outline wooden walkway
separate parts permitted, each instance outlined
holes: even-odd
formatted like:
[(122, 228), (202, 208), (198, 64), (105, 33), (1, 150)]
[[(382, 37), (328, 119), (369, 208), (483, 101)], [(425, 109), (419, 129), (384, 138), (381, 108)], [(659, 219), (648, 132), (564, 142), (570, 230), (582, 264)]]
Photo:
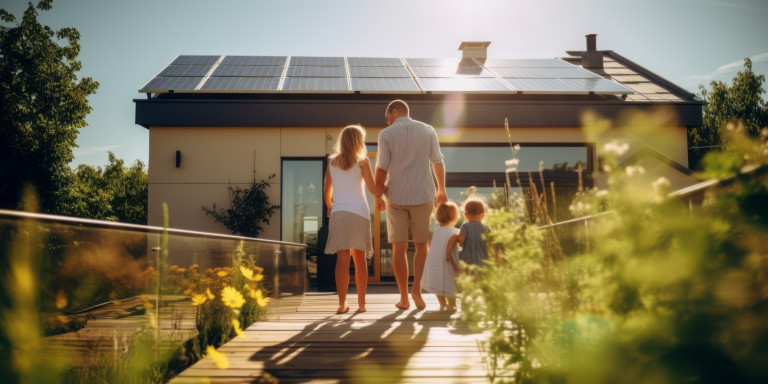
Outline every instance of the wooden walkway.
[(284, 383), (488, 383), (478, 343), (485, 335), (471, 332), (458, 319), (460, 314), (438, 311), (438, 304), (434, 295), (424, 294), (427, 310), (417, 310), (413, 304), (409, 310), (397, 310), (394, 305), (398, 298), (395, 285), (369, 286), (367, 298), (367, 313), (356, 313), (357, 297), (353, 289), (347, 300), (351, 312), (336, 316), (337, 300), (335, 294), (309, 293), (302, 297), (283, 299), (270, 308), (267, 321), (255, 323), (245, 331), (245, 338), (236, 338), (218, 349), (228, 357), (229, 369), (218, 369), (210, 357), (206, 357), (184, 371), (172, 380), (172, 384), (209, 382), (220, 383), (256, 382), (271, 376)]

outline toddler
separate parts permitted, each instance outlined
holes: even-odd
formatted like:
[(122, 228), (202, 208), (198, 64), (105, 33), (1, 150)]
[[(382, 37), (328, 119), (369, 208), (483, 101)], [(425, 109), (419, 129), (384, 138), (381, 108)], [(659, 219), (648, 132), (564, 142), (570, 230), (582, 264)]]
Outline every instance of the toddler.
[(456, 250), (448, 248), (449, 240), (458, 234), (459, 230), (454, 226), (458, 219), (458, 208), (454, 202), (439, 203), (436, 213), (436, 219), (440, 225), (433, 233), (425, 263), (421, 287), (437, 295), (441, 310), (456, 310), (456, 287), (454, 279), (459, 273), (458, 259)]
[(457, 235), (452, 236), (448, 244), (449, 251), (454, 248), (457, 242), (462, 248), (459, 254), (459, 259), (467, 264), (481, 266), (488, 257), (487, 247), (482, 235), (489, 232), (489, 228), (482, 223), (485, 213), (485, 205), (481, 200), (471, 199), (464, 204), (464, 214), (466, 222), (462, 224)]

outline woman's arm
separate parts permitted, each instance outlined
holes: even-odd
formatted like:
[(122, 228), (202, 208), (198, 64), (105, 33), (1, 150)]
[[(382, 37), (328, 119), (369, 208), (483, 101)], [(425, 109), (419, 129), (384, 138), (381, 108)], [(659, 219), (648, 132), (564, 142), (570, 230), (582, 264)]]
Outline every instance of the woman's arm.
[(333, 188), (329, 170), (327, 167), (325, 177), (325, 183), (323, 192), (323, 196), (327, 207), (327, 216), (330, 216), (333, 203), (332, 197), (333, 195)]
[(370, 159), (366, 158), (359, 163), (364, 181), (369, 192), (375, 197), (380, 196), (388, 187), (382, 185), (378, 185), (375, 183), (373, 175), (371, 169)]

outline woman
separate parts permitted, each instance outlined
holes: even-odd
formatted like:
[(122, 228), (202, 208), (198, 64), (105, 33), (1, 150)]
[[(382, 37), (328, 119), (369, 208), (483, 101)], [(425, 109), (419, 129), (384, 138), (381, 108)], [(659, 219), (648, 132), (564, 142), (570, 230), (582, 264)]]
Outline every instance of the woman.
[(328, 239), (326, 244), (325, 253), (337, 253), (337, 260), (335, 274), (337, 291), (339, 298), (338, 314), (346, 313), (350, 308), (345, 304), (349, 280), (349, 264), (351, 255), (355, 266), (355, 278), (358, 294), (358, 311), (365, 312), (365, 296), (367, 285), (367, 276), (366, 253), (372, 251), (370, 212), (364, 190), (363, 183), (372, 195), (378, 196), (387, 189), (383, 186), (379, 187), (375, 185), (365, 144), (365, 130), (360, 125), (350, 125), (343, 129), (329, 162), (325, 177), (324, 197), (330, 218)]

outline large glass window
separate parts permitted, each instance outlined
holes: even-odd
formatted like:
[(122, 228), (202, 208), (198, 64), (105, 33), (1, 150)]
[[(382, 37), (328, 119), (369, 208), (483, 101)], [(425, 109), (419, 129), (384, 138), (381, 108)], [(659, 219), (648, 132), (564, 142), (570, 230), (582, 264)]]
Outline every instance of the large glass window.
[[(442, 146), (441, 150), (444, 156), (444, 163), (447, 172), (505, 172), (506, 168), (505, 162), (512, 158), (512, 151), (509, 145), (503, 146)], [(581, 164), (583, 170), (587, 171), (588, 147), (584, 146), (522, 146), (515, 156), (519, 161), (518, 168), (519, 172), (539, 171), (539, 165), (543, 160), (543, 169), (553, 171), (576, 171), (577, 164)]]
[(302, 159), (284, 159), (282, 163), (281, 192), (281, 212), (282, 240), (292, 242), (308, 244), (307, 255), (317, 255), (317, 249), (318, 230), (322, 226), (323, 208), (322, 190), (323, 186), (323, 160), (319, 159), (306, 160)]

